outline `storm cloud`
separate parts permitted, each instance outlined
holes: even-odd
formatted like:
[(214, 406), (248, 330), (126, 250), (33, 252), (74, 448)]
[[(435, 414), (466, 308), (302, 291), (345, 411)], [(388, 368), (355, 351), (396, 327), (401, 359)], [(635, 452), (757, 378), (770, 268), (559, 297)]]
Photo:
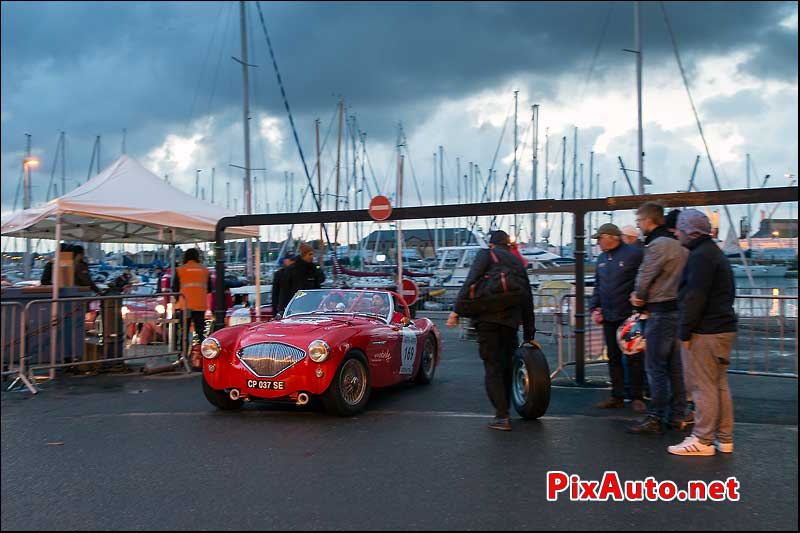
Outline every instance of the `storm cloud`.
[[(610, 194), (611, 180), (620, 178), (617, 155), (635, 165), (635, 75), (633, 54), (622, 50), (634, 48), (632, 2), (321, 2), (265, 2), (261, 6), (310, 170), (314, 162), (314, 120), (319, 117), (324, 137), (341, 96), (365, 133), (378, 184), (390, 188), (398, 123), (402, 120), (416, 174), (430, 182), (434, 151), (444, 145), (448, 176), (455, 176), (456, 156), (463, 171), (472, 160), (486, 172), (496, 150), (515, 89), (520, 91), (519, 135), (530, 123), (530, 105), (540, 104), (539, 158), (543, 163), (545, 131), (549, 127), (552, 164), (563, 135), (572, 149), (573, 124), (579, 126), (579, 160), (588, 166), (589, 150), (596, 150), (596, 167), (604, 175), (602, 194)], [(2, 208), (9, 211), (14, 201), (27, 132), (33, 134), (33, 149), (43, 162), (35, 176), (34, 203), (44, 202), (59, 131), (66, 131), (68, 190), (86, 179), (95, 136), (101, 134), (103, 167), (120, 154), (122, 129), (127, 129), (126, 151), (192, 193), (196, 167), (206, 180), (215, 165), (220, 180), (241, 181), (241, 174), (228, 164), (243, 164), (241, 133), (241, 67), (230, 58), (240, 57), (239, 2), (2, 2)], [(793, 2), (677, 2), (665, 4), (700, 113), (729, 186), (739, 185), (746, 152), (768, 173), (797, 172), (797, 4)], [(700, 145), (659, 3), (642, 2), (646, 174), (659, 179), (653, 193), (684, 188)], [(284, 171), (294, 172), (298, 189), (305, 180), (254, 1), (248, 3), (251, 75), (251, 123), (254, 167), (267, 168), (264, 198), (284, 195)], [(513, 151), (508, 124), (496, 169), (503, 176)], [(331, 171), (337, 131), (334, 124), (323, 160), (324, 173)], [(193, 139), (188, 161), (178, 165), (173, 156), (187, 139)], [(530, 139), (520, 172), (530, 172)], [(423, 201), (433, 201), (430, 185), (421, 185)], [(405, 203), (417, 203), (415, 192)]]

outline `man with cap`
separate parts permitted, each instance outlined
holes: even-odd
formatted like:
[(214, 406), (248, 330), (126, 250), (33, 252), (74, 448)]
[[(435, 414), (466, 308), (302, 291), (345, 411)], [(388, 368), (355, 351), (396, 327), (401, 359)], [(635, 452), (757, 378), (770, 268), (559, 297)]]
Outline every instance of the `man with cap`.
[(640, 238), (640, 232), (635, 226), (631, 225), (626, 225), (621, 228), (621, 236), (622, 240), (625, 244), (639, 248), (643, 248), (643, 244)]
[[(501, 230), (492, 232), (490, 239), (490, 249), (482, 249), (477, 254), (462, 288), (470, 287), (488, 272), (495, 263), (493, 255), (497, 258), (499, 264), (514, 272), (519, 282), (526, 290), (522, 304), (499, 311), (484, 313), (476, 317), (479, 352), (485, 368), (485, 385), (488, 396), (495, 409), (495, 417), (488, 427), (497, 430), (508, 431), (512, 430), (509, 415), (512, 380), (512, 357), (519, 346), (518, 335), (519, 326), (523, 326), (524, 341), (538, 348), (542, 347), (534, 340), (535, 324), (532, 295), (527, 274), (520, 260), (510, 250), (510, 239), (507, 233)], [(451, 312), (446, 325), (452, 328), (458, 325), (458, 314)]]
[(282, 314), (291, 299), (298, 290), (319, 289), (325, 280), (325, 276), (321, 269), (321, 267), (313, 262), (314, 254), (313, 248), (308, 243), (304, 243), (299, 246), (297, 260), (289, 267), (287, 267), (282, 279), (279, 291), (279, 311)]
[(291, 251), (279, 260), (280, 268), (274, 273), (273, 277), (271, 298), (272, 312), (274, 316), (284, 311), (280, 307), (280, 289), (282, 285), (284, 276), (287, 268), (294, 264), (295, 260), (295, 256)]
[(682, 346), (681, 353), (686, 382), (695, 403), (695, 425), (691, 434), (680, 444), (667, 447), (670, 454), (709, 456), (715, 454), (715, 448), (724, 453), (733, 453), (733, 408), (727, 377), (731, 351), (736, 338), (737, 318), (733, 307), (735, 296), (735, 280), (729, 260), (713, 240), (711, 223), (706, 215), (695, 209), (687, 209), (679, 215), (676, 227), (677, 239), (690, 251), (679, 289), (679, 334)]
[[(612, 386), (611, 397), (598, 404), (598, 408), (624, 408), (625, 388), (624, 369), (621, 350), (617, 341), (616, 331), (632, 313), (632, 306), (628, 297), (633, 288), (637, 272), (643, 257), (643, 251), (639, 248), (623, 243), (621, 230), (615, 224), (607, 223), (601, 226), (593, 237), (602, 251), (597, 260), (594, 290), (589, 303), (592, 318), (595, 323), (602, 325), (606, 343), (610, 375)], [(635, 412), (643, 413), (646, 409), (643, 399), (644, 353), (628, 357), (632, 405)]]

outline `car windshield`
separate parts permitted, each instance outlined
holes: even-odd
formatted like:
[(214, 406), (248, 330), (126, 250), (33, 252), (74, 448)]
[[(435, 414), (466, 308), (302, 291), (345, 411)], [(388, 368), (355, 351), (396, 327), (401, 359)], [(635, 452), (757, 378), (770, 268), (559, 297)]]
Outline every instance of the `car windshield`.
[(315, 290), (301, 290), (296, 293), (285, 310), (284, 317), (288, 317), (303, 314), (359, 314), (373, 316), (385, 321), (390, 317), (393, 310), (392, 299), (390, 293), (382, 291), (327, 289), (319, 289)]
[(155, 287), (147, 285), (134, 285), (131, 289), (129, 294), (134, 295), (148, 295), (157, 293)]

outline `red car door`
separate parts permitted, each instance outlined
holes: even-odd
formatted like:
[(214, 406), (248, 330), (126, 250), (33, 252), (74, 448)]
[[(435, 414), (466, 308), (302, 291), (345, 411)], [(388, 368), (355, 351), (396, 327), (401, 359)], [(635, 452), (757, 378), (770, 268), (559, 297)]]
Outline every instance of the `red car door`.
[(393, 304), (396, 311), (392, 314), (390, 326), (395, 344), (393, 352), (395, 356), (393, 364), (393, 372), (396, 382), (404, 381), (413, 377), (415, 368), (419, 367), (419, 343), (420, 331), (412, 322), (404, 326), (402, 320), (408, 318), (408, 314), (407, 310), (403, 304), (399, 302), (397, 298), (393, 296)]

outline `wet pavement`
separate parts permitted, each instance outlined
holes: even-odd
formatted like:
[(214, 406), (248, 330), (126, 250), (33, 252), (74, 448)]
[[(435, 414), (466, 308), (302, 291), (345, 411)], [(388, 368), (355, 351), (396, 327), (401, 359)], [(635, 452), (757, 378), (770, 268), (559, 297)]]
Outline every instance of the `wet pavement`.
[[(709, 457), (676, 457), (665, 450), (684, 436), (675, 430), (660, 436), (633, 436), (624, 428), (638, 417), (628, 408), (605, 412), (592, 406), (608, 395), (603, 364), (586, 369), (593, 387), (575, 387), (564, 377), (557, 378), (547, 415), (538, 421), (513, 420), (512, 433), (487, 430), (491, 409), (483, 388), (483, 373), (475, 342), (459, 340), (457, 331), (446, 330), (443, 361), (431, 386), (404, 385), (374, 392), (366, 413), (349, 419), (330, 416), (314, 405), (294, 409), (254, 403), (235, 413), (217, 412), (202, 396), (199, 374), (107, 374), (65, 377), (42, 385), (38, 396), (22, 392), (2, 392), (2, 530), (190, 529), (194, 530), (451, 529), (490, 530), (519, 529), (682, 529), (797, 529), (797, 381), (792, 379), (731, 375), (736, 421), (734, 454)], [(684, 485), (691, 480), (739, 480), (741, 497), (739, 502), (573, 502), (564, 494), (555, 502), (546, 501), (546, 473), (552, 469), (578, 475), (585, 480), (600, 480), (606, 471), (616, 471), (622, 481), (651, 477)], [(544, 347), (553, 356), (553, 344)]]

